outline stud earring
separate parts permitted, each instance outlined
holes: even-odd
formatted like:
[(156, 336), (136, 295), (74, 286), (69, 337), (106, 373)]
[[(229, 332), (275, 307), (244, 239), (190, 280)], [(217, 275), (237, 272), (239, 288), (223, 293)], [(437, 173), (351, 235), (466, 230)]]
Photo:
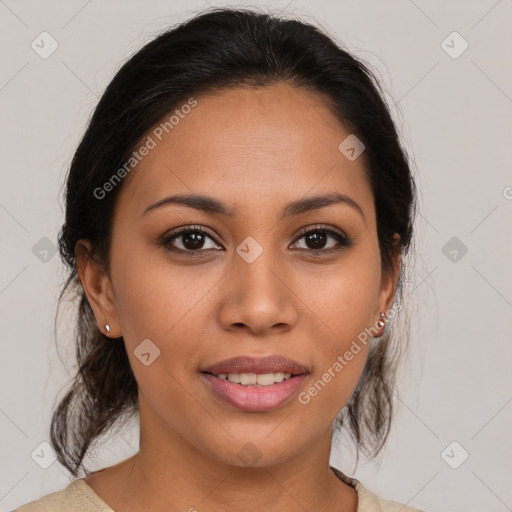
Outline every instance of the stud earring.
[(386, 323), (385, 318), (386, 318), (384, 313), (382, 311), (380, 314), (380, 319), (377, 323), (378, 327), (381, 328), (385, 327)]
[(110, 333), (110, 329), (111, 330), (109, 325), (107, 324), (105, 325), (105, 329), (107, 332), (107, 334)]

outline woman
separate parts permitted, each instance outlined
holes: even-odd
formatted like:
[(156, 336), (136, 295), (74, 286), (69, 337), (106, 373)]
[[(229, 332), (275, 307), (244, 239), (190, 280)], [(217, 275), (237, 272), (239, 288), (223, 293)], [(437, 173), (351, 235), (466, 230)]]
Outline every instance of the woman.
[[(411, 245), (415, 198), (414, 183), (405, 154), (372, 72), (313, 25), (247, 10), (212, 9), (162, 34), (139, 51), (119, 70), (101, 99), (73, 159), (67, 181), (65, 222), (59, 235), (59, 250), (71, 273), (62, 293), (73, 286), (80, 299), (76, 342), (79, 369), (71, 388), (54, 413), (50, 438), (58, 459), (76, 477), (82, 468), (88, 476), (74, 480), (66, 489), (16, 509), (21, 512), (42, 510), (191, 511), (414, 510), (383, 499), (328, 464), (334, 427), (350, 432), (359, 450), (373, 457), (382, 448), (391, 426), (395, 368), (405, 333), (392, 335), (390, 320), (400, 311), (406, 256)], [(132, 458), (91, 474), (81, 465), (92, 443), (123, 418), (136, 414), (140, 421), (140, 449)]]

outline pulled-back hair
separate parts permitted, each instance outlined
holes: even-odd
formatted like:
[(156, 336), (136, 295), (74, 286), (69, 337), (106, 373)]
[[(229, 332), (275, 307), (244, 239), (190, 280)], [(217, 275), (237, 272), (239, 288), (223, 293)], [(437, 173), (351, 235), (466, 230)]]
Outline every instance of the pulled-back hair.
[[(314, 25), (279, 15), (244, 9), (215, 8), (207, 10), (159, 35), (131, 57), (118, 71), (100, 99), (73, 157), (66, 181), (65, 196), (65, 220), (58, 237), (60, 255), (70, 272), (59, 296), (59, 308), (65, 292), (72, 291), (77, 302), (76, 351), (77, 369), (70, 388), (55, 409), (51, 423), (51, 443), (59, 461), (76, 477), (92, 443), (110, 430), (118, 420), (138, 412), (138, 387), (128, 359), (123, 338), (110, 339), (100, 331), (78, 275), (75, 247), (78, 240), (89, 239), (92, 246), (92, 255), (110, 275), (110, 248), (116, 199), (124, 183), (117, 184), (101, 201), (96, 193), (128, 159), (148, 131), (190, 97), (238, 86), (264, 87), (280, 82), (322, 94), (333, 113), (366, 147), (362, 157), (375, 202), (378, 239), (383, 270), (393, 271), (393, 259), (397, 252), (402, 256), (397, 294), (401, 299), (404, 270), (403, 257), (410, 249), (415, 208), (415, 189), (410, 167), (377, 79), (367, 67)], [(408, 338), (406, 331), (396, 336), (391, 323), (382, 337), (371, 343), (367, 362), (355, 392), (336, 420), (337, 426), (349, 432), (360, 450), (373, 456), (378, 453), (387, 437), (391, 423), (397, 358)], [(393, 244), (394, 233), (400, 235), (399, 246)]]

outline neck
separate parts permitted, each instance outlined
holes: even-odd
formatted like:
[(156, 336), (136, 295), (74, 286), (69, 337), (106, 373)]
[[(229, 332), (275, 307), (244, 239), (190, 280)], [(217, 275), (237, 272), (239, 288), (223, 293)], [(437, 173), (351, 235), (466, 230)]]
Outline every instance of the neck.
[(104, 473), (103, 480), (93, 474), (86, 481), (112, 509), (127, 512), (144, 509), (156, 512), (174, 510), (193, 512), (233, 512), (280, 511), (295, 512), (331, 510), (357, 511), (357, 495), (354, 489), (340, 480), (329, 467), (332, 431), (328, 430), (317, 442), (291, 457), (251, 467), (234, 465), (220, 461), (194, 446), (181, 436), (160, 424), (141, 421), (140, 440), (140, 449), (137, 454), (116, 466), (98, 473)]

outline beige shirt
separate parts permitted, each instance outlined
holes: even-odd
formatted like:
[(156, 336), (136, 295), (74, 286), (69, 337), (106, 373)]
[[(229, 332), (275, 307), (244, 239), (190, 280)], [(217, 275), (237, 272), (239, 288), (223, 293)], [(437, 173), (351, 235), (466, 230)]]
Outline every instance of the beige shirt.
[[(81, 477), (69, 484), (64, 490), (53, 493), (17, 508), (12, 512), (114, 512), (93, 490)], [(381, 499), (363, 486), (358, 480), (348, 477), (335, 468), (331, 467), (333, 471), (341, 480), (357, 490), (358, 500), (357, 512), (422, 512), (417, 509), (394, 502)]]

